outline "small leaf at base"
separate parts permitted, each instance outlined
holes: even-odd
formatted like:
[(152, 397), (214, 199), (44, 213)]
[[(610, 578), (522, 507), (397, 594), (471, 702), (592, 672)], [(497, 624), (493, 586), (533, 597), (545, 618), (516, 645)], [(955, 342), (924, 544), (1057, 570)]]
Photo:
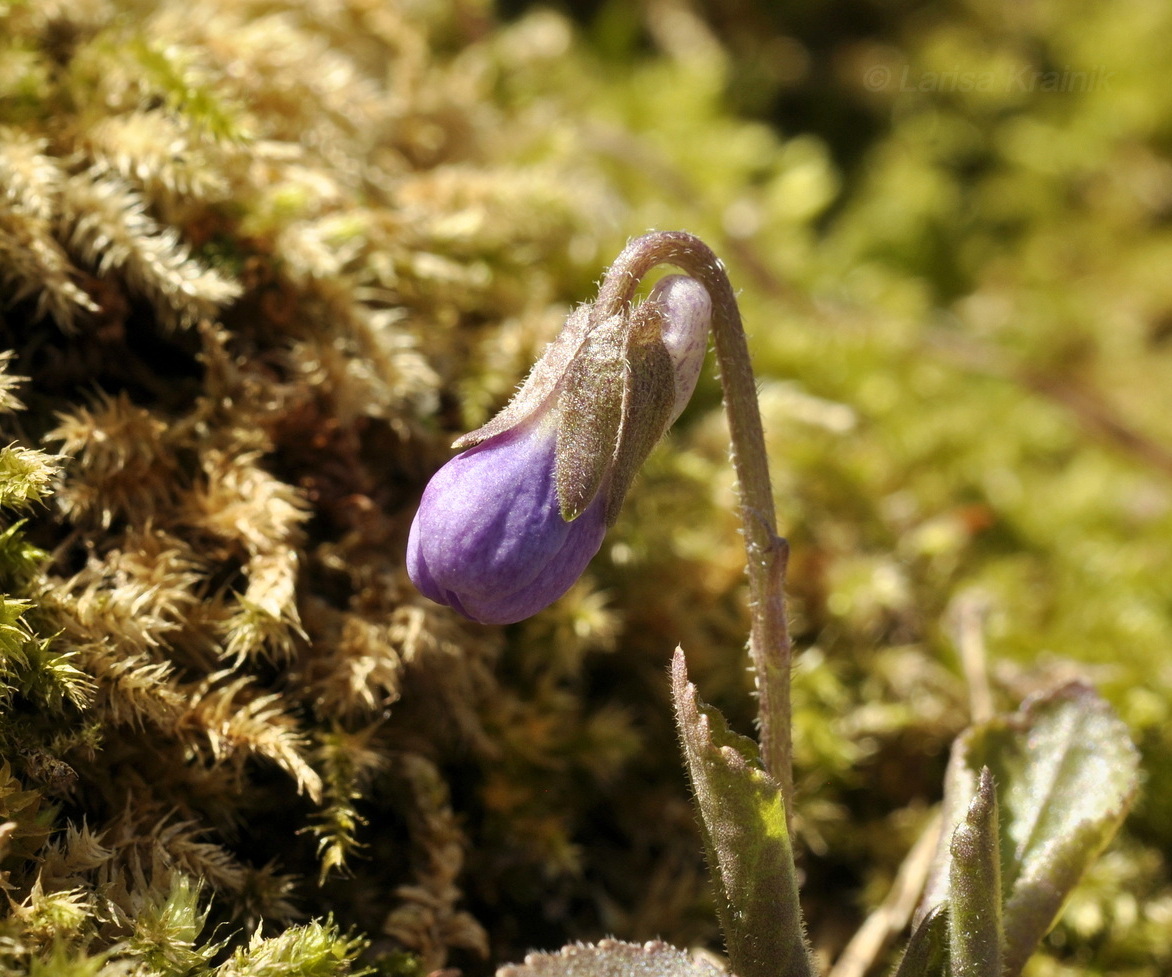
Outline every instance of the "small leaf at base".
[[(1001, 812), (1000, 836), (1004, 931), (1003, 977), (1016, 977), (1054, 922), (1079, 877), (1114, 834), (1134, 799), (1138, 783), (1138, 755), (1125, 726), (1106, 702), (1084, 683), (1071, 683), (1027, 701), (1017, 713), (972, 726), (955, 742), (945, 782), (944, 825), (958, 825), (977, 791), (979, 770), (988, 766), (997, 785)], [(918, 915), (948, 901), (951, 833), (946, 828)]]
[(729, 730), (720, 712), (700, 705), (695, 687), (688, 682), (682, 650), (677, 649), (672, 666), (673, 698), (681, 740), (713, 878), (718, 891), (718, 911), (732, 968), (742, 977), (808, 977), (812, 972), (804, 938), (795, 870), (780, 787), (756, 764), (756, 749), (752, 741)]
[(604, 939), (597, 945), (569, 945), (554, 953), (536, 953), (528, 955), (523, 964), (507, 965), (497, 970), (496, 977), (634, 977), (730, 977), (707, 961), (695, 959), (669, 944), (656, 941), (641, 945)]

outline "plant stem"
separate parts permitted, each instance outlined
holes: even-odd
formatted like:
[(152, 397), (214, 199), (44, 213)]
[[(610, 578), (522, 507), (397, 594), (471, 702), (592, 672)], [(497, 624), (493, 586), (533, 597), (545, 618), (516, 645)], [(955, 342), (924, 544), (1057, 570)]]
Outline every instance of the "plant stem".
[(631, 301), (641, 279), (656, 265), (672, 264), (705, 285), (713, 304), (713, 333), (730, 433), (733, 463), (739, 486), (739, 505), (747, 556), (751, 621), (749, 648), (758, 696), (760, 749), (765, 769), (781, 788), (788, 828), (792, 820), (793, 800), (790, 682), (791, 647), (787, 623), (784, 588), (788, 546), (776, 533), (776, 519), (755, 380), (736, 297), (722, 262), (701, 240), (685, 232), (652, 232), (633, 241), (620, 253), (605, 276), (594, 308), (601, 319), (620, 312)]

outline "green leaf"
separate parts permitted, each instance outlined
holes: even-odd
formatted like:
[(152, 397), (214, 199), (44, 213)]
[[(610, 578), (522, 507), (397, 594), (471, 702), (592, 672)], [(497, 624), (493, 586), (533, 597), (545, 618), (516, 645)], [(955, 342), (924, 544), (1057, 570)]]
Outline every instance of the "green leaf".
[(739, 977), (808, 977), (812, 970), (805, 944), (794, 863), (780, 787), (759, 766), (756, 746), (748, 739), (730, 731), (720, 713), (699, 703), (695, 687), (688, 682), (683, 652), (677, 648), (672, 665), (673, 697), (680, 736), (711, 869), (718, 892), (718, 911), (732, 968)]
[[(1004, 927), (1004, 976), (1016, 977), (1053, 923), (1082, 873), (1112, 837), (1133, 801), (1138, 782), (1138, 756), (1124, 724), (1094, 691), (1082, 683), (1072, 683), (1028, 700), (1017, 713), (992, 719), (967, 730), (955, 743), (946, 780), (944, 806), (945, 824), (958, 825), (978, 791), (979, 770), (988, 767), (997, 786), (1001, 810), (999, 833)], [(951, 834), (945, 832), (919, 914), (949, 901)]]
[(1002, 941), (1000, 861), (997, 794), (989, 768), (983, 767), (980, 773), (976, 792), (963, 819), (954, 832), (950, 843), (949, 902), (949, 943), (952, 977), (1001, 977)]
[(598, 945), (570, 945), (555, 953), (529, 954), (522, 965), (508, 965), (497, 970), (496, 977), (630, 977), (637, 974), (641, 977), (729, 977), (722, 970), (704, 961), (694, 959), (679, 949), (658, 941), (641, 945), (603, 939)]
[(943, 906), (937, 906), (928, 913), (914, 929), (901, 960), (892, 977), (947, 977), (948, 947), (949, 926), (947, 909)]

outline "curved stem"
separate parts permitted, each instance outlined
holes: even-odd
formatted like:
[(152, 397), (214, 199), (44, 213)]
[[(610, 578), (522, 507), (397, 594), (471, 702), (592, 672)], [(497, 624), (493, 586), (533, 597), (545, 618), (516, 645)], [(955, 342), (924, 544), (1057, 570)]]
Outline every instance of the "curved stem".
[(776, 519), (754, 375), (735, 295), (722, 262), (701, 240), (685, 232), (652, 232), (633, 241), (620, 253), (604, 278), (594, 310), (601, 319), (617, 313), (630, 303), (641, 279), (655, 266), (670, 263), (704, 284), (713, 302), (713, 333), (730, 433), (733, 463), (739, 485), (739, 507), (746, 547), (751, 619), (749, 650), (754, 669), (758, 697), (760, 748), (765, 769), (781, 788), (788, 822), (792, 819), (792, 750), (790, 704), (790, 646), (784, 590), (788, 546), (776, 533)]

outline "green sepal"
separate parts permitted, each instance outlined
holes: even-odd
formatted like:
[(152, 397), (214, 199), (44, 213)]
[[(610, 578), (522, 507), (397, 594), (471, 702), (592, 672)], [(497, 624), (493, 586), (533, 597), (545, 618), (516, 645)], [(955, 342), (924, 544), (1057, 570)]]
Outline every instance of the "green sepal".
[(952, 977), (1001, 977), (1003, 937), (1002, 933), (999, 825), (997, 794), (989, 768), (983, 767), (980, 772), (976, 792), (964, 817), (953, 833), (949, 848), (949, 947)]
[(625, 496), (639, 469), (669, 425), (675, 398), (675, 370), (672, 358), (662, 340), (663, 314), (653, 303), (648, 302), (633, 310), (629, 327), (626, 361), (628, 365), (624, 379), (621, 418), (606, 507), (606, 523), (612, 526), (617, 519)]
[(595, 498), (613, 464), (622, 421), (627, 375), (628, 324), (624, 317), (615, 316), (601, 323), (592, 330), (567, 368), (558, 398), (555, 473), (555, 485), (562, 518), (569, 522), (578, 517)]
[(729, 730), (721, 713), (700, 703), (694, 686), (688, 682), (683, 652), (677, 648), (672, 665), (673, 700), (683, 750), (706, 851), (717, 894), (717, 909), (733, 971), (741, 977), (809, 977), (813, 972), (805, 943), (796, 876), (781, 790), (759, 765), (755, 743)]
[(548, 346), (510, 402), (483, 426), (460, 437), (451, 446), (458, 450), (465, 450), (502, 433), (532, 418), (539, 410), (548, 407), (570, 364), (578, 354), (589, 332), (591, 304), (584, 304), (574, 310), (557, 336)]

